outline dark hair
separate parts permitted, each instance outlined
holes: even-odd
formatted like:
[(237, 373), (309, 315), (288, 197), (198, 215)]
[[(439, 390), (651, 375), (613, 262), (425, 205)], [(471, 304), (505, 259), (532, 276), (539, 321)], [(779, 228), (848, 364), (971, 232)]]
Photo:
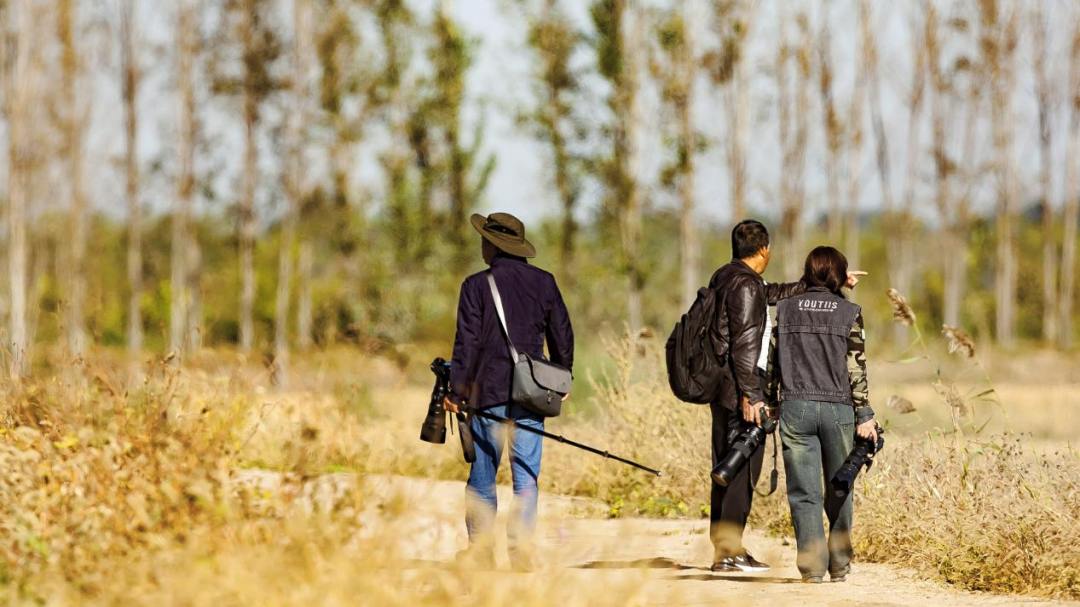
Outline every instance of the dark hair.
[(738, 222), (732, 232), (732, 253), (734, 259), (746, 259), (752, 257), (762, 249), (769, 246), (769, 235), (765, 225), (755, 220), (748, 219)]
[(842, 288), (847, 282), (848, 261), (842, 253), (833, 247), (825, 246), (819, 246), (812, 250), (806, 259), (804, 273), (802, 280), (810, 287), (823, 287), (829, 291), (842, 296)]

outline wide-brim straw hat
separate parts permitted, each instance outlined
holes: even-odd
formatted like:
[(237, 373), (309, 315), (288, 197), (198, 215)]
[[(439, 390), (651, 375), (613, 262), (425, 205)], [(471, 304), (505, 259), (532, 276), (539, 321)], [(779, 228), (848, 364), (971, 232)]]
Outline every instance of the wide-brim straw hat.
[(525, 227), (519, 219), (509, 213), (494, 213), (486, 217), (477, 213), (471, 216), (471, 222), (474, 228), (488, 241), (504, 252), (519, 257), (531, 258), (536, 256), (536, 249), (525, 237)]

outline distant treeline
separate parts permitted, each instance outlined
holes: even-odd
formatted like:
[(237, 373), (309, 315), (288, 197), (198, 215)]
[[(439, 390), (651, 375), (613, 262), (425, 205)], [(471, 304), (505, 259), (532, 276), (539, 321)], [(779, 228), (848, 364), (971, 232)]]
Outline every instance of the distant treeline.
[[(479, 258), (467, 218), (484, 198), (497, 159), (485, 152), (486, 120), (466, 122), (469, 75), (481, 46), (462, 32), (452, 0), (179, 0), (164, 11), (150, 1), (0, 0), (0, 119), (6, 152), (2, 252), (7, 273), (0, 299), (12, 374), (26, 374), (35, 342), (61, 340), (77, 355), (92, 342), (186, 353), (205, 344), (236, 344), (243, 351), (266, 347), (284, 383), (291, 349), (346, 340), (375, 345), (450, 336), (458, 281)], [(532, 62), (528, 103), (511, 110), (520, 129), (539, 142), (556, 205), (530, 233), (541, 245), (541, 263), (559, 275), (581, 326), (665, 330), (715, 267), (728, 259), (727, 229), (701, 221), (699, 156), (718, 148), (728, 188), (720, 201), (734, 218), (760, 213), (770, 221), (779, 259), (769, 277), (797, 278), (803, 254), (816, 241), (840, 245), (854, 265), (874, 272), (858, 296), (870, 303), (887, 287), (898, 288), (939, 320), (1011, 348), (1022, 338), (1067, 348), (1073, 343), (1080, 156), (1080, 12), (1064, 5), (987, 0), (926, 1), (909, 3), (719, 0), (655, 3), (638, 0), (591, 0), (586, 6), (551, 0), (520, 0), (499, 5), (517, 25)], [(160, 159), (139, 156), (140, 117), (150, 102), (176, 109)], [(111, 114), (121, 126), (123, 157), (103, 161), (86, 143), (93, 118)], [(121, 176), (122, 225), (105, 218), (97, 182)], [(237, 134), (238, 159), (224, 161), (209, 123)], [(144, 205), (149, 190), (167, 193), (167, 212), (149, 217)], [(102, 81), (115, 85), (116, 107), (96, 107)], [(364, 188), (357, 174), (377, 168), (379, 188)], [(601, 192), (595, 209), (579, 209), (586, 190)], [(882, 57), (889, 40), (902, 42), (901, 56)], [(222, 163), (239, 167), (234, 180), (221, 178)], [(884, 330), (885, 318), (868, 308), (871, 326)], [(663, 151), (660, 166), (646, 161), (646, 149)], [(704, 98), (716, 111), (698, 116)], [(719, 123), (722, 136), (704, 136)]]

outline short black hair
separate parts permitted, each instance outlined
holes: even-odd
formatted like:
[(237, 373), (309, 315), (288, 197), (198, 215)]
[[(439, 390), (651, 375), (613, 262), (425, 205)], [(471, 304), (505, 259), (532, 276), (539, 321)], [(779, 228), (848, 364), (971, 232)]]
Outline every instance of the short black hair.
[(738, 222), (732, 232), (732, 253), (734, 259), (746, 259), (752, 257), (770, 244), (768, 231), (762, 222), (750, 219)]

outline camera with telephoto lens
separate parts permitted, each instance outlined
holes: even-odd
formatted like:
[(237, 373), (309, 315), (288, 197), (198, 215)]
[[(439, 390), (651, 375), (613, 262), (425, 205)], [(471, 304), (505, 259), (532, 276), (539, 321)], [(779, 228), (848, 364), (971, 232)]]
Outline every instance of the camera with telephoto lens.
[[(423, 423), (420, 435), (420, 440), (436, 444), (444, 444), (446, 440), (447, 423), (446, 418), (448, 413), (443, 404), (445, 399), (450, 393), (449, 383), (450, 379), (450, 364), (441, 358), (435, 358), (430, 368), (435, 375), (436, 379), (429, 403), (427, 414)], [(475, 450), (468, 418), (465, 413), (456, 413), (463, 452), (466, 462), (471, 463), (475, 461)]]
[(767, 407), (762, 412), (764, 418), (760, 425), (746, 422), (742, 432), (731, 444), (727, 454), (722, 461), (713, 468), (711, 475), (714, 481), (722, 487), (727, 487), (748, 462), (755, 451), (763, 445), (768, 435), (776, 431), (777, 421), (769, 413), (771, 408)]
[(856, 436), (856, 443), (850, 455), (831, 481), (830, 485), (836, 497), (846, 497), (850, 492), (858, 475), (865, 466), (868, 470), (872, 465), (874, 456), (883, 449), (885, 441), (883, 435), (884, 429), (877, 425), (877, 440), (875, 441)]

